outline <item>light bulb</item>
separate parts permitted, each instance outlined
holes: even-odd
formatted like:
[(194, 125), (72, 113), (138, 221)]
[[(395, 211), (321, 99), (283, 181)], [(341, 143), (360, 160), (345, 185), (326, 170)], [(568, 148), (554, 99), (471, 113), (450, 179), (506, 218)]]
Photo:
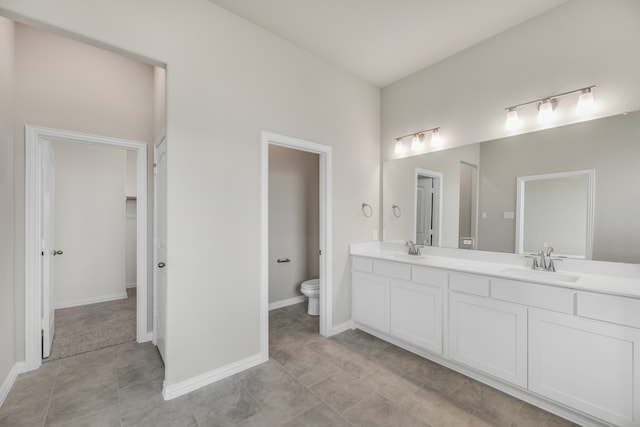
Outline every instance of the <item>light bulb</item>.
[(538, 121), (543, 124), (550, 123), (554, 118), (554, 107), (551, 99), (544, 99), (539, 106)]
[(440, 147), (443, 143), (444, 142), (439, 130), (439, 128), (437, 128), (432, 131), (431, 144), (431, 146), (435, 148)]
[(395, 151), (394, 149), (395, 154), (400, 155), (405, 154), (406, 152), (406, 148), (404, 145), (404, 144), (401, 139), (397, 139), (395, 143)]
[(522, 126), (522, 122), (519, 117), (518, 112), (514, 109), (510, 109), (507, 113), (505, 128), (510, 131), (520, 129)]
[(424, 145), (424, 133), (420, 133), (413, 136), (411, 144), (411, 151), (417, 152), (422, 150), (425, 148)]
[(581, 115), (590, 114), (594, 112), (595, 108), (595, 104), (591, 87), (583, 90), (579, 98), (578, 103), (576, 109), (576, 114)]

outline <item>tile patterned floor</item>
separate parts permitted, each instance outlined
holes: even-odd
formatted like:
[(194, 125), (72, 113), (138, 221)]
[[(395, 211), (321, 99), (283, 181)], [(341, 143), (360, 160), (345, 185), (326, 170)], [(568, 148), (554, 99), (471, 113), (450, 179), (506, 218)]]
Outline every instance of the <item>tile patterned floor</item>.
[(127, 343), (45, 363), (39, 370), (19, 377), (0, 411), (0, 426), (24, 427), (47, 426), (151, 426), (155, 427), (208, 426), (281, 426), (292, 427), (331, 426), (437, 427), (442, 426), (572, 426), (568, 422), (452, 371), (356, 330), (348, 331), (329, 339), (318, 336), (318, 318), (306, 316), (304, 303), (270, 312), (270, 361), (266, 363), (170, 401), (162, 400), (163, 365), (154, 345)]

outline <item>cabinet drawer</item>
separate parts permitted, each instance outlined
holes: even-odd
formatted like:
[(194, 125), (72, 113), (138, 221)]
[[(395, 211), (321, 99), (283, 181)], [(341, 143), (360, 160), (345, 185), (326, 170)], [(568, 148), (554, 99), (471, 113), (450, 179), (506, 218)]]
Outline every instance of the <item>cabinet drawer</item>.
[(574, 306), (574, 295), (573, 291), (546, 286), (501, 279), (491, 279), (491, 297), (495, 299), (512, 302), (529, 306), (561, 312), (569, 314), (573, 314)]
[(382, 261), (374, 261), (373, 266), (373, 270), (374, 274), (382, 275), (384, 276), (396, 278), (409, 281), (411, 278), (411, 266), (406, 264), (390, 262)]
[(640, 328), (640, 300), (604, 295), (584, 293), (578, 293), (577, 298), (577, 315), (581, 317), (589, 318), (637, 328)]
[(447, 272), (442, 270), (425, 267), (412, 267), (412, 280), (413, 282), (443, 287), (447, 285), (448, 276)]
[(373, 272), (373, 260), (366, 258), (359, 258), (356, 257), (352, 258), (352, 269), (358, 271), (366, 272), (370, 273)]
[(449, 276), (449, 282), (450, 290), (482, 296), (489, 296), (489, 279), (485, 277), (456, 273), (451, 273)]

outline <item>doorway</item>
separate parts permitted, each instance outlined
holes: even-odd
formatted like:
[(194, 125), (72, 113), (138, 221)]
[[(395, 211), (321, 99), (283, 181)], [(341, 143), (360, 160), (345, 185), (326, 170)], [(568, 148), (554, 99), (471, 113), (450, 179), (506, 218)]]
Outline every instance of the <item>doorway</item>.
[[(46, 328), (49, 339), (53, 334), (52, 301), (42, 279), (45, 274), (44, 268), (54, 255), (50, 250), (42, 245), (43, 223), (48, 217), (44, 204), (46, 192), (42, 166), (48, 160), (46, 148), (51, 141), (56, 141), (100, 147), (125, 149), (134, 152), (136, 156), (136, 184), (137, 192), (136, 215), (136, 262), (137, 266), (136, 277), (136, 342), (150, 341), (151, 337), (147, 329), (147, 257), (148, 251), (147, 232), (147, 147), (145, 143), (27, 125), (25, 129), (25, 142), (26, 146), (25, 161), (25, 321), (25, 371), (36, 369), (41, 365), (42, 346), (43, 342), (41, 338)], [(54, 249), (55, 242), (46, 242)]]
[(320, 299), (319, 304), (320, 321), (319, 326), (320, 335), (327, 336), (332, 335), (332, 273), (331, 258), (332, 254), (331, 235), (332, 230), (331, 211), (332, 202), (331, 191), (331, 147), (281, 135), (262, 132), (261, 169), (261, 267), (260, 280), (261, 298), (261, 356), (263, 361), (268, 360), (269, 343), (269, 320), (268, 316), (269, 308), (269, 266), (270, 262), (269, 245), (269, 146), (277, 146), (317, 154), (319, 159), (319, 170), (318, 187), (319, 191), (318, 210), (318, 223), (319, 235), (318, 242)]
[(422, 246), (440, 246), (441, 226), (441, 209), (442, 205), (441, 201), (442, 189), (442, 173), (420, 168), (416, 168), (415, 181), (415, 203), (416, 209), (415, 214), (414, 229), (415, 243)]

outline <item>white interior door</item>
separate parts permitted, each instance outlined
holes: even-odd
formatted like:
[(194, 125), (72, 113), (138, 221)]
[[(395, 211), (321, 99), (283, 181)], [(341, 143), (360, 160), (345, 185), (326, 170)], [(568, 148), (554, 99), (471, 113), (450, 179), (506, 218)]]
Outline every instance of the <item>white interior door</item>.
[(46, 141), (42, 143), (42, 225), (41, 229), (42, 243), (42, 327), (43, 331), (42, 352), (43, 359), (49, 357), (54, 336), (55, 330), (54, 287), (55, 264), (54, 257), (63, 253), (55, 249), (55, 219), (54, 215), (55, 177), (55, 160), (53, 148), (50, 142)]
[(164, 361), (165, 359), (166, 333), (166, 293), (167, 289), (166, 268), (166, 155), (166, 138), (163, 137), (156, 145), (154, 153), (155, 169), (154, 192), (154, 203), (155, 227), (154, 231), (155, 239), (155, 294), (154, 292), (156, 302), (155, 307), (155, 338), (157, 347)]
[(433, 178), (429, 177), (419, 177), (417, 187), (417, 195), (416, 234), (416, 243), (425, 246), (432, 246), (433, 203)]

